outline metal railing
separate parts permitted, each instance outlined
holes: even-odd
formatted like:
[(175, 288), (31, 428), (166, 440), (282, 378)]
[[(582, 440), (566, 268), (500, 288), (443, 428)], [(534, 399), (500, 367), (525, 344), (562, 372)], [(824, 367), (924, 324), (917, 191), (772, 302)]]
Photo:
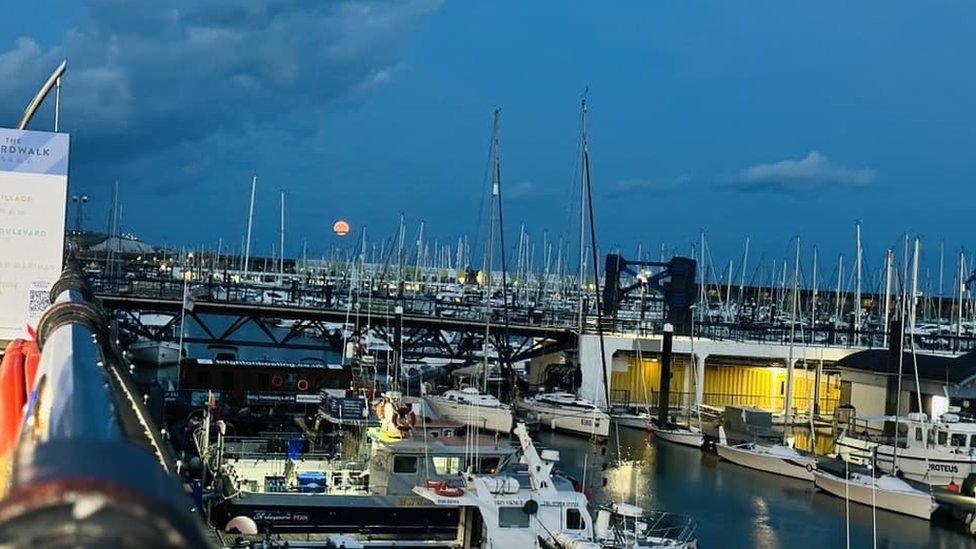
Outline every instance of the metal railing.
[[(85, 545), (112, 544), (123, 538), (131, 545), (148, 546), (208, 546), (199, 518), (190, 513), (191, 503), (177, 479), (174, 464), (138, 393), (130, 382), (127, 367), (110, 338), (107, 323), (81, 273), (70, 265), (51, 289), (52, 306), (42, 315), (37, 332), (41, 356), (16, 449), (9, 493), (0, 503), (0, 545), (19, 546)], [(78, 512), (81, 501), (96, 501), (100, 504), (84, 512)]]

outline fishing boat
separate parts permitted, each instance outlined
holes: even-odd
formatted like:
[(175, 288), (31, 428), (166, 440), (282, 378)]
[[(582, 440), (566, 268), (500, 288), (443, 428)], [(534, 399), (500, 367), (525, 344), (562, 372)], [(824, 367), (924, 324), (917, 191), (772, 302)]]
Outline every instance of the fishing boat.
[(520, 407), (535, 413), (543, 427), (556, 431), (599, 438), (607, 438), (609, 434), (610, 418), (609, 414), (598, 407), (590, 401), (568, 392), (548, 392), (525, 398), (520, 403)]
[(513, 425), (513, 413), (511, 407), (500, 402), (496, 397), (481, 392), (476, 388), (470, 387), (458, 390), (449, 390), (439, 395), (428, 395), (423, 398), (439, 419), (455, 421), (469, 426), (501, 433), (510, 433)]
[(840, 498), (848, 499), (857, 503), (923, 519), (929, 520), (937, 505), (931, 494), (918, 490), (903, 480), (892, 475), (886, 474), (876, 477), (870, 474), (848, 471), (846, 480), (842, 472), (840, 476), (825, 470), (813, 470), (815, 486), (819, 489)]
[(816, 458), (802, 453), (789, 446), (782, 444), (773, 444), (769, 445), (749, 442), (735, 445), (730, 445), (727, 440), (724, 428), (719, 426), (719, 441), (716, 445), (716, 451), (721, 458), (732, 463), (757, 470), (779, 475), (810, 481), (814, 480), (813, 472), (816, 468), (817, 462)]
[(590, 515), (588, 498), (583, 492), (574, 490), (571, 481), (553, 472), (560, 455), (554, 450), (537, 451), (524, 425), (519, 423), (514, 430), (522, 450), (521, 465), (507, 467), (494, 474), (463, 473), (459, 482), (428, 481), (413, 488), (414, 493), (438, 506), (461, 507), (461, 526), (459, 533), (461, 546), (505, 547), (611, 548), (697, 548), (695, 535), (697, 524), (691, 517), (666, 512), (646, 513), (638, 506), (620, 503), (599, 507), (595, 517)]

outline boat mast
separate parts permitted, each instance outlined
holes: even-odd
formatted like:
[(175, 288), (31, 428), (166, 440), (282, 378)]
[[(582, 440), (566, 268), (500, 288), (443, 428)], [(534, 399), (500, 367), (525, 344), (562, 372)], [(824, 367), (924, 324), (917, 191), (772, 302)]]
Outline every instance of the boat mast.
[(248, 275), (251, 243), (254, 207), (257, 176), (255, 174), (252, 179), (247, 227), (243, 272), (242, 281), (246, 281)]
[(597, 243), (595, 229), (595, 219), (592, 196), (592, 184), (588, 148), (588, 139), (586, 131), (586, 101), (585, 97), (581, 100), (582, 122), (582, 147), (584, 184), (583, 193), (586, 199), (589, 221), (592, 258), (594, 267), (595, 281), (595, 300), (597, 319), (597, 329), (600, 346), (600, 352), (601, 368), (605, 395), (605, 405), (608, 410), (611, 404), (610, 395), (610, 387), (607, 369), (604, 339), (602, 325), (602, 314), (599, 278)]
[(882, 327), (883, 333), (883, 347), (887, 348), (889, 339), (888, 328), (890, 312), (891, 287), (892, 281), (893, 251), (888, 248), (885, 255), (886, 259), (885, 266), (885, 287), (884, 300), (883, 323)]
[(790, 330), (787, 369), (787, 374), (785, 402), (784, 440), (792, 423), (792, 395), (794, 380), (794, 346), (797, 306), (798, 297), (799, 279), (800, 237), (796, 236), (795, 265), (791, 301)]
[(280, 223), (279, 238), (280, 242), (279, 251), (279, 275), (283, 281), (284, 275), (284, 251), (285, 229), (285, 196), (284, 191), (280, 191)]
[(855, 343), (860, 343), (861, 319), (861, 299), (862, 277), (862, 255), (861, 232), (861, 221), (859, 220), (855, 223), (856, 229), (856, 284), (855, 307)]
[[(499, 124), (500, 109), (496, 107), (493, 114), (492, 147), (492, 184), (489, 208), (489, 227), (485, 266), (486, 279), (485, 290), (485, 329), (483, 347), (483, 367), (482, 392), (487, 394), (488, 390), (489, 365), (488, 352), (492, 314), (492, 279), (494, 244), (495, 215), (495, 205), (499, 195), (500, 185)], [(499, 359), (501, 359), (501, 349), (496, 349)]]

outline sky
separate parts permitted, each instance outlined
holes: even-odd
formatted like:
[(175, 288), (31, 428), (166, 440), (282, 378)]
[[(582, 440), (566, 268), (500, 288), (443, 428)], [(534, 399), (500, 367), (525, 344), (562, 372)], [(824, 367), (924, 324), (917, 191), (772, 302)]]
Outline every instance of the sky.
[[(806, 277), (817, 245), (822, 276), (829, 277), (842, 253), (853, 263), (855, 222), (862, 221), (865, 267), (877, 277), (885, 249), (892, 246), (901, 259), (905, 234), (922, 237), (923, 267), (931, 280), (937, 276), (939, 248), (945, 248), (948, 266), (962, 247), (973, 247), (968, 233), (973, 201), (976, 75), (971, 69), (976, 4), (960, 1), (752, 2), (443, 2), (427, 0), (353, 2), (142, 0), (37, 0), (5, 6), (0, 26), (0, 123), (13, 126), (32, 95), (62, 57), (70, 62), (63, 90), (62, 129), (72, 134), (70, 192), (90, 195), (85, 224), (99, 230), (106, 226), (114, 182), (118, 181), (124, 229), (160, 245), (216, 247), (218, 240), (239, 248), (245, 228), (251, 177), (259, 177), (253, 247), (262, 254), (278, 243), (279, 192), (286, 193), (286, 254), (297, 255), (305, 241), (313, 254), (338, 244), (351, 249), (364, 227), (373, 242), (394, 235), (402, 212), (412, 242), (423, 219), (428, 241), (453, 242), (462, 233), (484, 240), (487, 159), (493, 107), (501, 107), (501, 161), (507, 249), (513, 250), (521, 224), (541, 250), (542, 235), (575, 243), (578, 226), (580, 99), (585, 93), (598, 248), (634, 257), (638, 248), (688, 254), (704, 230), (715, 271), (741, 267), (744, 239), (750, 237), (749, 279), (757, 267), (790, 257), (798, 235)], [(343, 240), (330, 233), (335, 219), (349, 220), (354, 232)], [(52, 128), (52, 104), (32, 122), (32, 129)]]

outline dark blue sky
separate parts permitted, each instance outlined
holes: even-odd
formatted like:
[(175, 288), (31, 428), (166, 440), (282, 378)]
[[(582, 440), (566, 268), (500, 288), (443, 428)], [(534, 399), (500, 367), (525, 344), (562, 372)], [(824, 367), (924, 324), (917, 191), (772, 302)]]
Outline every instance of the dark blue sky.
[[(45, 0), (6, 6), (0, 24), (0, 115), (10, 126), (58, 58), (68, 57), (63, 128), (73, 134), (72, 187), (94, 196), (88, 224), (104, 227), (112, 182), (119, 179), (126, 228), (153, 242), (215, 246), (218, 237), (239, 245), (245, 222), (250, 175), (260, 177), (255, 247), (264, 253), (277, 239), (277, 192), (288, 195), (288, 253), (296, 254), (304, 238), (315, 251), (335, 243), (328, 228), (339, 217), (379, 238), (391, 235), (403, 210), (414, 234), (418, 220), (426, 219), (430, 236), (446, 240), (477, 229), (493, 105), (502, 106), (502, 162), (510, 246), (521, 221), (532, 235), (572, 233), (579, 96), (589, 86), (591, 150), (600, 247), (619, 246), (631, 256), (637, 243), (687, 250), (705, 228), (716, 263), (740, 256), (744, 235), (753, 235), (753, 258), (784, 258), (792, 235), (802, 235), (805, 262), (814, 243), (823, 251), (822, 271), (832, 270), (838, 253), (853, 254), (853, 221), (863, 219), (866, 261), (876, 269), (886, 246), (900, 248), (903, 233), (921, 234), (930, 270), (941, 240), (951, 252), (970, 244), (976, 80), (972, 66), (976, 6), (968, 2), (718, 2), (684, 1), (616, 3), (510, 2), (315, 3), (269, 0), (248, 3), (179, 1)], [(41, 116), (34, 127), (50, 127), (50, 116)]]

